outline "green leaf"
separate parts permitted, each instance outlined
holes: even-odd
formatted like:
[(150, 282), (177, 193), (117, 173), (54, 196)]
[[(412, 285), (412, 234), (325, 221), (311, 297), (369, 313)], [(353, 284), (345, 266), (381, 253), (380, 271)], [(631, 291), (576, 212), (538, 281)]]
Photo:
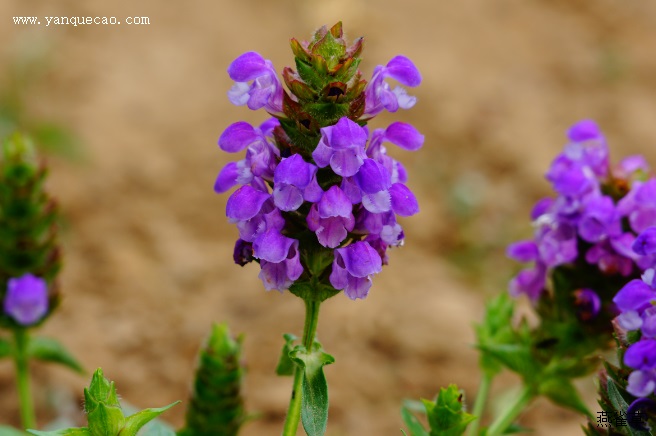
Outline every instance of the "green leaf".
[(26, 434), (25, 433), (15, 428), (10, 426), (0, 425), (0, 435), (3, 436), (23, 436)]
[(612, 379), (607, 379), (607, 393), (612, 405), (616, 411), (624, 411), (628, 410), (629, 405), (628, 403), (621, 394), (615, 383)]
[(312, 352), (308, 352), (304, 346), (300, 345), (295, 347), (290, 354), (291, 359), (303, 368), (304, 372), (302, 387), (302, 396), (301, 415), (303, 426), (308, 436), (320, 436), (324, 434), (327, 426), (328, 412), (328, 389), (327, 384), (322, 367), (334, 362), (334, 357), (321, 350), (320, 344), (315, 342)]
[(285, 341), (278, 364), (276, 368), (276, 374), (282, 376), (288, 376), (293, 375), (295, 367), (294, 363), (289, 356), (294, 347), (293, 342), (298, 338), (291, 334), (284, 334), (283, 337)]
[(428, 400), (422, 400), (425, 406), (428, 419), (431, 429), (430, 436), (459, 436), (463, 434), (468, 424), (477, 418), (476, 417), (464, 411), (462, 403), (462, 394), (456, 385), (452, 384), (447, 388), (441, 388), (435, 403)]
[[(26, 430), (30, 434), (37, 436), (92, 436), (92, 433), (86, 428), (68, 428), (70, 429), (65, 429), (53, 431), (48, 431)], [(5, 434), (2, 428), (0, 428), (0, 434), (3, 436), (13, 436), (11, 433)], [(22, 432), (17, 434), (22, 436)]]
[[(512, 343), (515, 339), (515, 334), (512, 327), (512, 318), (514, 311), (514, 302), (505, 292), (499, 296), (487, 302), (485, 315), (482, 323), (475, 326), (478, 347), (490, 346), (496, 344), (503, 344)], [(480, 359), (480, 365), (483, 371), (490, 377), (492, 377), (502, 370), (501, 362), (488, 353), (482, 352)]]
[(151, 408), (142, 410), (126, 418), (126, 422), (125, 425), (118, 435), (122, 436), (135, 436), (140, 429), (150, 421), (154, 419), (161, 414), (172, 407), (180, 403), (180, 400), (161, 408)]
[(411, 412), (406, 406), (401, 408), (401, 412), (402, 418), (405, 424), (408, 428), (412, 436), (429, 436), (429, 434), (422, 425), (419, 421)]
[(541, 371), (539, 365), (534, 359), (529, 346), (522, 344), (506, 344), (490, 343), (488, 344), (479, 344), (477, 347), (484, 353), (497, 360), (509, 369), (519, 374), (526, 380), (533, 380)]
[(52, 338), (33, 336), (30, 340), (27, 349), (28, 355), (35, 359), (48, 362), (58, 363), (71, 369), (79, 373), (85, 373), (84, 369), (81, 365), (65, 348), (60, 342)]
[(560, 377), (552, 377), (540, 382), (538, 389), (539, 393), (546, 396), (557, 405), (576, 411), (592, 418), (592, 415), (581, 399), (578, 392), (570, 380)]
[[(5, 338), (0, 338), (0, 358), (9, 357), (13, 355), (13, 347), (12, 342)], [(0, 427), (1, 431), (2, 427)]]

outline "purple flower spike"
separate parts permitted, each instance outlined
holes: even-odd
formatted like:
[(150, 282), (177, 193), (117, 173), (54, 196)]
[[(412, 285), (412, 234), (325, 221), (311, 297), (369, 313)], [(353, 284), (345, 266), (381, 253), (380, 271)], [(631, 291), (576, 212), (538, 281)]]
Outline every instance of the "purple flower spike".
[(416, 98), (409, 96), (403, 88), (398, 87), (391, 91), (389, 84), (384, 81), (385, 78), (389, 77), (394, 79), (406, 86), (414, 87), (419, 85), (422, 79), (420, 73), (412, 62), (407, 58), (403, 56), (396, 56), (384, 67), (379, 65), (374, 70), (374, 74), (365, 91), (365, 112), (362, 119), (369, 119), (381, 112), (384, 108), (390, 112), (396, 112), (399, 108), (408, 109), (412, 107), (416, 102)]
[(26, 326), (33, 324), (40, 320), (48, 312), (48, 292), (46, 282), (41, 278), (28, 273), (18, 278), (9, 278), (7, 285), (7, 291), (4, 300), (4, 312), (21, 325)]
[(366, 158), (365, 149), (365, 145), (368, 137), (366, 130), (348, 118), (344, 117), (339, 120), (334, 126), (325, 127), (321, 129), (321, 138), (315, 150), (313, 151), (312, 156), (318, 167), (323, 168), (329, 165), (336, 174), (345, 177), (349, 177), (355, 175)]
[(329, 279), (334, 288), (340, 290), (344, 290), (345, 294), (352, 300), (366, 297), (372, 284), (371, 275), (378, 273), (382, 270), (382, 261), (380, 256), (376, 250), (370, 246), (367, 242), (360, 241), (346, 247), (335, 250), (335, 257), (332, 266), (332, 271)]
[(317, 204), (313, 205), (308, 215), (307, 220), (308, 228), (316, 234), (320, 244), (329, 248), (335, 248), (345, 239), (349, 231), (353, 230), (355, 223), (355, 219), (352, 213), (352, 206), (351, 202), (341, 189), (337, 186), (332, 186), (323, 196)]
[[(284, 211), (293, 211), (299, 208), (306, 198), (310, 201), (319, 199), (321, 194), (321, 189), (314, 178), (318, 167), (306, 162), (299, 154), (295, 154), (290, 157), (282, 160), (275, 169), (274, 178), (274, 189), (273, 193), (274, 201), (277, 207)], [(308, 190), (308, 195), (304, 192), (312, 182), (312, 189)]]
[(636, 239), (632, 247), (635, 252), (640, 255), (644, 256), (656, 254), (656, 227), (650, 227), (641, 233)]
[[(235, 59), (228, 68), (228, 75), (237, 82), (228, 93), (229, 100), (236, 105), (246, 105), (253, 111), (264, 107), (271, 114), (282, 115), (283, 89), (271, 62), (255, 52), (247, 52)], [(247, 85), (249, 81), (253, 81), (252, 85)]]

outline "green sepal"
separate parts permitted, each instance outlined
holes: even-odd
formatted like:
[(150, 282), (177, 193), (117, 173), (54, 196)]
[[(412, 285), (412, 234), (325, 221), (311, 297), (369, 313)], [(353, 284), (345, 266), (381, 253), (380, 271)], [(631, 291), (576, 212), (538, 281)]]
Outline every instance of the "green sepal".
[(55, 339), (46, 337), (32, 336), (29, 341), (27, 348), (27, 352), (30, 357), (40, 361), (57, 363), (67, 367), (79, 373), (84, 373), (85, 371), (81, 365), (65, 347), (60, 342)]
[(335, 289), (331, 286), (316, 282), (314, 283), (301, 281), (297, 281), (288, 289), (291, 293), (307, 301), (317, 301), (322, 302), (327, 299), (336, 295), (341, 291)]
[[(25, 433), (13, 427), (4, 425), (0, 425), (0, 435), (3, 436), (25, 436)], [(30, 429), (26, 431), (30, 432)]]
[(323, 102), (321, 103), (313, 103), (305, 105), (304, 109), (319, 123), (320, 127), (330, 126), (335, 124), (343, 117), (349, 113), (349, 103), (341, 103)]
[(465, 412), (463, 409), (462, 399), (463, 395), (456, 385), (452, 384), (445, 388), (441, 388), (435, 403), (428, 400), (422, 400), (425, 406), (428, 420), (431, 429), (430, 436), (458, 436), (463, 434), (468, 424), (477, 418), (475, 416)]
[(89, 430), (92, 436), (111, 436), (118, 435), (121, 430), (124, 426), (126, 421), (123, 412), (121, 408), (117, 406), (109, 406), (103, 403), (98, 403), (96, 407), (90, 412), (87, 415)]
[[(88, 428), (71, 428), (53, 431), (25, 430), (29, 433), (36, 436), (92, 436), (92, 434)], [(5, 435), (5, 433), (0, 433), (3, 436), (14, 436), (10, 434)], [(22, 435), (23, 433), (21, 432), (16, 435)]]
[(295, 58), (295, 62), (298, 74), (302, 78), (304, 82), (311, 86), (315, 90), (320, 90), (324, 86), (324, 82), (322, 78), (315, 70), (309, 61), (305, 61), (297, 57)]
[(319, 436), (324, 435), (327, 425), (329, 400), (328, 397), (328, 388), (325, 376), (323, 370), (323, 366), (333, 363), (335, 361), (334, 357), (322, 351), (320, 344), (315, 341), (312, 351), (308, 352), (306, 348), (301, 345), (296, 346), (290, 353), (290, 358), (303, 369), (304, 373), (302, 388), (302, 394), (301, 417), (304, 429), (309, 436)]
[(429, 434), (420, 422), (405, 405), (401, 409), (401, 415), (403, 420), (405, 424), (408, 428), (411, 436), (429, 436)]
[(135, 436), (140, 429), (149, 422), (167, 410), (181, 402), (179, 400), (166, 406), (159, 408), (151, 408), (142, 410), (126, 418), (125, 425), (118, 435), (123, 436)]
[(14, 348), (12, 342), (5, 338), (0, 338), (0, 359), (3, 358), (13, 356), (14, 352)]
[(291, 334), (286, 333), (282, 335), (286, 343), (283, 346), (280, 358), (278, 364), (276, 368), (276, 374), (280, 376), (289, 376), (293, 375), (295, 367), (294, 363), (289, 356), (294, 347), (294, 343), (298, 338)]
[(570, 409), (583, 414), (589, 417), (593, 416), (580, 397), (578, 392), (569, 379), (562, 377), (551, 377), (553, 378), (548, 378), (540, 383), (538, 389), (539, 394), (544, 395), (557, 405)]

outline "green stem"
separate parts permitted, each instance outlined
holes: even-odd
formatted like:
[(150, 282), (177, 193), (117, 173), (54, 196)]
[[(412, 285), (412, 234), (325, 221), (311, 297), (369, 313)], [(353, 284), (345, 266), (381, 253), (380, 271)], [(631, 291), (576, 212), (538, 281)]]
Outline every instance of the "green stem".
[(477, 436), (480, 423), (482, 420), (485, 407), (489, 392), (494, 376), (486, 372), (484, 372), (475, 401), (472, 413), (476, 418), (471, 424), (468, 430), (468, 436)]
[(495, 436), (502, 435), (507, 428), (512, 424), (534, 398), (534, 392), (532, 388), (525, 385), (519, 397), (494, 421), (487, 431), (486, 436)]
[[(286, 418), (282, 435), (285, 436), (295, 436), (297, 431), (298, 425), (300, 420), (301, 404), (301, 397), (303, 377), (303, 369), (297, 365), (295, 369), (293, 388)], [(303, 344), (308, 351), (312, 349), (317, 329), (320, 301), (311, 301), (305, 300), (306, 311), (304, 328), (303, 333)]]
[(36, 429), (36, 422), (30, 387), (29, 370), (28, 363), (27, 346), (29, 339), (27, 330), (22, 328), (14, 329), (15, 346), (16, 344), (15, 355), (15, 361), (17, 376), (17, 383), (19, 399), (21, 420), (23, 429)]

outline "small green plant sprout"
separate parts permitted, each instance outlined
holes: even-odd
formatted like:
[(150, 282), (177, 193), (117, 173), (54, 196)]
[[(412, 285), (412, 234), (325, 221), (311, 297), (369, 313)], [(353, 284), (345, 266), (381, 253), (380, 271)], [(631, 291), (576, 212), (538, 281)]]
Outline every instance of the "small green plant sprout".
[(452, 384), (447, 388), (441, 388), (439, 393), (435, 401), (431, 401), (422, 399), (423, 406), (430, 428), (428, 432), (413, 413), (411, 409), (419, 409), (411, 403), (406, 403), (401, 410), (402, 417), (409, 430), (409, 434), (402, 430), (402, 433), (407, 436), (458, 436), (464, 434), (467, 427), (476, 417), (470, 414), (465, 411), (463, 403), (463, 394), (456, 385)]
[(178, 432), (178, 436), (206, 436), (213, 435), (232, 436), (237, 435), (242, 425), (247, 419), (244, 409), (243, 399), (241, 393), (241, 386), (244, 370), (240, 362), (242, 336), (235, 340), (230, 334), (227, 324), (214, 324), (206, 343), (199, 353), (198, 365), (187, 410), (185, 427)]
[[(87, 415), (88, 427), (66, 429), (54, 431), (47, 431), (27, 430), (30, 434), (38, 436), (135, 436), (141, 428), (167, 410), (181, 401), (177, 401), (161, 408), (151, 408), (142, 410), (126, 417), (119, 401), (114, 383), (105, 378), (102, 369), (98, 368), (93, 375), (89, 387), (84, 389), (84, 396), (85, 400), (84, 409)], [(159, 433), (161, 436), (174, 436), (175, 434), (172, 430), (169, 435)]]

